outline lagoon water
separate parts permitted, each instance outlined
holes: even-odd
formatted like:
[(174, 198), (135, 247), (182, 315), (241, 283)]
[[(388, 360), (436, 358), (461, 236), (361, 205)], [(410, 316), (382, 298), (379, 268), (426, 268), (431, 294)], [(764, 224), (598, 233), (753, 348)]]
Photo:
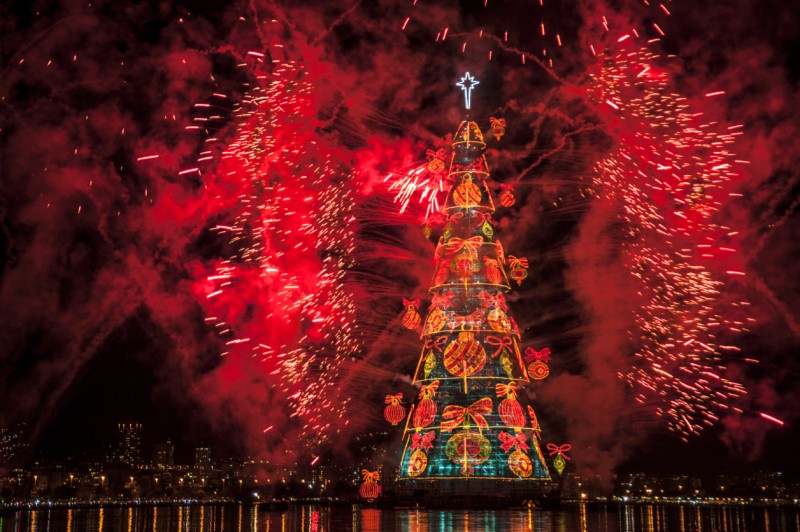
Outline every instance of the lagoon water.
[(323, 507), (311, 505), (291, 507), (284, 511), (270, 511), (251, 505), (193, 505), (72, 508), (48, 508), (0, 511), (0, 532), (322, 532), (383, 532), (490, 531), (525, 532), (530, 531), (553, 532), (591, 531), (612, 532), (698, 532), (800, 532), (800, 507), (638, 505), (604, 506), (574, 505), (558, 510), (425, 510), (403, 509), (387, 510), (356, 506)]

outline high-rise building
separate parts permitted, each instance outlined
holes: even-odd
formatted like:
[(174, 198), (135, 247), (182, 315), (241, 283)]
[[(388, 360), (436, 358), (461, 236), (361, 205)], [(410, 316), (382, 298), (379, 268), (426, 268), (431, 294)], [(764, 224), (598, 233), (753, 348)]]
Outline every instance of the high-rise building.
[(168, 469), (174, 465), (174, 445), (168, 438), (165, 442), (154, 445), (154, 465), (160, 469)]
[(118, 442), (116, 456), (118, 461), (131, 467), (135, 467), (139, 464), (141, 451), (141, 437), (142, 425), (139, 423), (120, 423), (118, 426)]
[(207, 469), (211, 468), (211, 449), (208, 447), (199, 447), (194, 449), (194, 460), (193, 464), (195, 469)]

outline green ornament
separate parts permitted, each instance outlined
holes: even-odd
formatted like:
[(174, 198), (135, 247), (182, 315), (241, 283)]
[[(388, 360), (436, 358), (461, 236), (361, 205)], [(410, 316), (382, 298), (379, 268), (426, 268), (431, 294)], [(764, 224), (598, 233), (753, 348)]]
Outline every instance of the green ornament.
[(553, 464), (559, 475), (561, 475), (566, 465), (566, 462), (560, 452), (553, 460)]

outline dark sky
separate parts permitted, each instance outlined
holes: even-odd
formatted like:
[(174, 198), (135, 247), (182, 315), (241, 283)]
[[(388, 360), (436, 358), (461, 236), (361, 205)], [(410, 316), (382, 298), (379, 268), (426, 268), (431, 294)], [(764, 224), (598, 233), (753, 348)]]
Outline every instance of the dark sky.
[[(376, 2), (5, 2), (0, 13), (2, 46), (0, 166), (0, 309), (0, 425), (29, 424), (32, 450), (60, 457), (111, 438), (117, 421), (142, 421), (147, 444), (171, 436), (185, 449), (202, 440), (231, 453), (277, 456), (293, 438), (306, 443), (297, 454), (344, 453), (354, 435), (382, 426), (381, 396), (405, 386), (418, 354), (418, 340), (397, 327), (402, 296), (425, 297), (433, 251), (409, 216), (401, 217), (381, 181), (387, 172), (425, 160), (425, 149), (443, 147), (462, 114), (455, 80), (468, 69), (481, 79), (473, 114), (485, 124), (490, 116), (506, 116), (508, 135), (489, 155), (498, 180), (516, 185), (518, 206), (499, 215), (499, 238), (532, 263), (530, 280), (510, 302), (529, 344), (552, 346), (552, 378), (532, 391), (552, 440), (573, 442), (576, 468), (604, 475), (615, 468), (659, 468), (668, 463), (708, 471), (743, 463), (796, 469), (792, 444), (798, 440), (798, 350), (800, 346), (798, 256), (798, 80), (800, 76), (800, 8), (776, 0), (702, 4), (679, 0), (648, 8), (636, 2), (491, 2), (382, 1)], [(643, 407), (632, 401), (637, 390), (615, 376), (635, 366), (637, 293), (623, 256), (625, 227), (619, 212), (591, 199), (593, 168), (642, 126), (625, 114), (615, 115), (602, 100), (598, 71), (642, 46), (664, 57), (652, 61), (668, 78), (666, 91), (684, 98), (720, 131), (743, 124), (732, 148), (743, 163), (713, 221), (729, 230), (736, 257), (713, 263), (708, 270), (725, 280), (714, 304), (726, 321), (752, 317), (747, 332), (717, 339), (741, 349), (722, 370), (749, 389), (714, 426), (684, 444), (654, 413), (661, 399), (651, 396)], [(209, 276), (237, 247), (212, 229), (250, 211), (236, 199), (246, 189), (220, 160), (227, 145), (249, 134), (251, 155), (259, 129), (232, 111), (241, 103), (254, 110), (252, 89), (271, 77), (301, 82), (273, 95), (281, 130), (258, 163), (273, 184), (285, 184), (293, 213), (283, 206), (263, 252), (286, 272), (267, 281), (245, 276), (220, 299), (209, 299)], [(322, 254), (294, 252), (306, 195), (320, 198), (329, 193), (356, 210), (337, 239), (356, 238), (353, 272), (330, 292), (315, 287)], [(353, 356), (331, 356), (328, 333), (298, 315), (333, 316), (330, 329), (357, 322), (360, 346)], [(276, 356), (253, 356), (229, 339), (246, 337), (269, 346), (303, 345), (307, 370), (299, 377)], [(233, 332), (219, 337), (208, 317), (226, 312)], [(323, 414), (332, 410), (353, 423), (326, 429)], [(617, 40), (634, 28), (640, 36), (634, 49)], [(322, 185), (304, 183), (299, 174), (320, 171)], [(675, 157), (704, 157), (698, 147), (687, 147)], [(276, 304), (277, 294), (294, 283), (300, 288)], [(607, 51), (608, 64), (592, 56), (590, 46)], [(294, 79), (273, 63), (306, 71)], [(758, 415), (762, 411), (785, 421), (782, 428)], [(747, 273), (741, 280), (724, 277), (727, 268)], [(291, 304), (306, 297), (314, 303), (297, 311)], [(342, 293), (353, 296), (354, 309), (344, 309)], [(662, 42), (646, 44), (658, 34), (654, 24), (666, 34)]]

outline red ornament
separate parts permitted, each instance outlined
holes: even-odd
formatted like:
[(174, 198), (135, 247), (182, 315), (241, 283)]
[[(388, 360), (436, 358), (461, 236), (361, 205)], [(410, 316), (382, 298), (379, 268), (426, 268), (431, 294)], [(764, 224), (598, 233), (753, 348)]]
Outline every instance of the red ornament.
[(402, 393), (394, 395), (387, 395), (384, 402), (388, 405), (384, 410), (384, 418), (395, 426), (405, 418), (406, 412), (405, 408), (400, 403), (402, 399), (403, 395)]
[(508, 258), (510, 266), (510, 277), (517, 282), (518, 286), (528, 276), (528, 260), (524, 257), (519, 257), (509, 256)]
[(484, 348), (479, 342), (475, 340), (473, 333), (467, 332), (460, 332), (457, 340), (448, 345), (444, 352), (444, 364), (445, 368), (450, 374), (462, 377), (468, 377), (481, 371), (485, 365), (486, 359), (486, 353)]
[(364, 482), (360, 485), (359, 493), (362, 498), (369, 499), (373, 499), (379, 497), (381, 494), (381, 488), (379, 483), (379, 472), (377, 471), (371, 472), (367, 470), (362, 470), (362, 474), (364, 477)]
[(530, 363), (528, 366), (527, 370), (530, 377), (536, 380), (541, 380), (545, 378), (549, 375), (549, 367), (547, 364), (551, 359), (550, 354), (551, 352), (549, 348), (545, 348), (540, 351), (538, 351), (530, 347), (525, 350), (525, 360)]
[(506, 397), (498, 407), (498, 413), (505, 424), (514, 428), (515, 432), (519, 432), (527, 423), (527, 419), (521, 405), (516, 399), (516, 382), (513, 381), (508, 384), (496, 384), (496, 391), (498, 397)]
[(403, 299), (403, 303), (406, 308), (405, 314), (403, 315), (402, 322), (405, 327), (409, 329), (415, 329), (420, 325), (421, 317), (417, 311), (420, 304), (420, 299), (412, 300)]
[(442, 260), (437, 262), (432, 284), (434, 287), (440, 285), (444, 283), (448, 280), (449, 276), (449, 262), (445, 260)]
[(413, 419), (414, 428), (418, 429), (425, 428), (433, 422), (437, 411), (436, 403), (431, 398), (435, 396), (435, 392), (439, 385), (439, 381), (435, 381), (429, 385), (423, 386), (420, 392), (421, 399), (414, 412)]
[(464, 207), (474, 206), (479, 204), (482, 196), (480, 188), (472, 182), (472, 178), (469, 174), (464, 177), (462, 182), (455, 190), (453, 194), (453, 201), (457, 206)]
[(445, 167), (444, 159), (446, 156), (446, 152), (444, 149), (440, 149), (435, 152), (432, 150), (427, 150), (428, 163), (427, 167), (428, 171), (434, 174), (438, 174), (444, 171)]
[(500, 202), (503, 207), (510, 207), (514, 205), (516, 200), (513, 192), (513, 187), (509, 185), (501, 185), (502, 192), (500, 193), (499, 198)]
[(502, 273), (499, 267), (498, 261), (487, 256), (484, 256), (484, 261), (485, 265), (484, 272), (487, 279), (490, 283), (496, 284), (500, 284), (502, 281)]
[(527, 420), (524, 412), (519, 402), (515, 398), (509, 397), (502, 401), (498, 407), (498, 411), (503, 422), (510, 427), (514, 428), (517, 432), (527, 425)]
[(504, 118), (500, 118), (490, 117), (490, 126), (496, 140), (500, 140), (505, 133), (506, 125), (506, 121)]

